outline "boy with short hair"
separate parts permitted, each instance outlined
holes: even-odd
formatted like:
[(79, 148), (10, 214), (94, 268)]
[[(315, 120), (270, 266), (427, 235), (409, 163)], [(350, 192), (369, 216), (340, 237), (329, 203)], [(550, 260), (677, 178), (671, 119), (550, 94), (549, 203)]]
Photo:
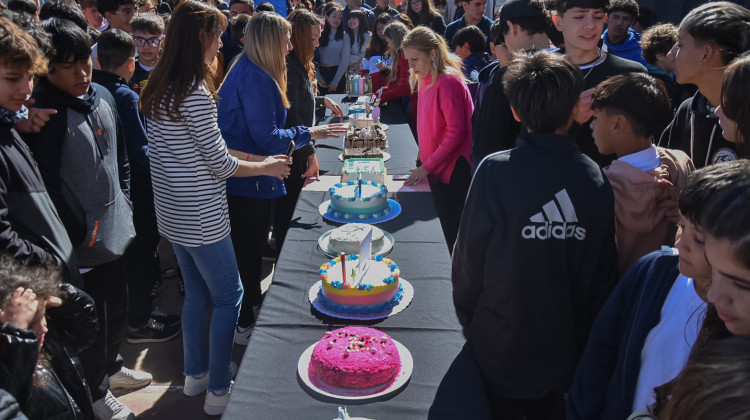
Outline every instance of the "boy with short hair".
[(468, 26), (459, 30), (453, 38), (453, 44), (455, 47), (455, 53), (462, 59), (462, 69), (465, 77), (470, 82), (468, 87), (474, 103), (476, 100), (478, 77), (479, 72), (490, 63), (489, 55), (485, 51), (486, 42), (482, 32), (477, 26)]
[(601, 82), (614, 75), (633, 72), (640, 72), (645, 73), (646, 69), (640, 64), (600, 50), (598, 44), (604, 31), (604, 25), (606, 18), (606, 12), (609, 6), (609, 0), (556, 0), (556, 9), (553, 20), (556, 27), (563, 35), (565, 46), (564, 52), (571, 62), (579, 66), (584, 76), (585, 82), (585, 89), (576, 121), (571, 128), (570, 134), (576, 136), (578, 146), (582, 152), (593, 159), (601, 167), (608, 165), (615, 157), (611, 155), (605, 156), (600, 154), (594, 144), (590, 129), (587, 123), (591, 119), (590, 102), (590, 94), (592, 89)]
[(445, 30), (444, 36), (448, 44), (449, 49), (453, 50), (457, 46), (453, 43), (453, 39), (457, 32), (463, 28), (470, 26), (476, 26), (481, 30), (486, 40), (489, 37), (493, 21), (485, 15), (485, 7), (488, 0), (460, 0), (456, 3), (461, 5), (465, 13), (459, 18), (448, 24)]
[(678, 34), (678, 28), (672, 24), (668, 23), (653, 26), (644, 31), (641, 38), (642, 56), (647, 62), (646, 67), (650, 75), (662, 81), (666, 88), (669, 95), (672, 107), (674, 113), (681, 103), (694, 95), (697, 89), (696, 85), (680, 85), (676, 83), (674, 72), (674, 61), (666, 56), (677, 42)]
[[(709, 166), (691, 173), (679, 199), (680, 223), (676, 242), (677, 252), (669, 248), (651, 253), (637, 261), (619, 282), (594, 322), (589, 339), (577, 369), (574, 383), (568, 394), (568, 419), (572, 420), (597, 418), (606, 419), (626, 418), (633, 412), (643, 409), (654, 401), (653, 389), (675, 378), (685, 365), (702, 324), (708, 290), (712, 283), (712, 268), (706, 258), (709, 253), (706, 223), (707, 208), (733, 185), (750, 183), (750, 161), (738, 160)], [(719, 219), (715, 223), (726, 223), (727, 219)]]
[(22, 13), (26, 13), (34, 18), (34, 20), (38, 22), (39, 20), (38, 11), (39, 13), (39, 7), (36, 0), (8, 0), (8, 5), (7, 3), (8, 10)]
[(494, 63), (482, 70), (479, 75), (479, 87), (477, 91), (477, 102), (472, 118), (472, 148), (471, 152), (472, 168), (477, 168), (481, 160), (486, 156), (497, 151), (510, 149), (516, 146), (516, 139), (521, 129), (521, 124), (514, 119), (510, 109), (508, 99), (503, 91), (502, 82), (507, 62), (500, 56), (504, 53), (511, 55), (516, 52), (537, 49), (547, 49), (552, 47), (546, 32), (555, 29), (542, 1), (538, 0), (509, 0), (502, 6), (498, 20), (493, 24), (493, 28), (497, 28), (497, 37), (495, 37), (495, 51), (499, 51), (498, 64)]
[(153, 285), (159, 278), (158, 260), (154, 257), (160, 237), (157, 228), (148, 156), (148, 140), (145, 128), (145, 120), (138, 110), (139, 96), (128, 87), (128, 80), (132, 75), (135, 64), (134, 55), (136, 47), (130, 35), (118, 29), (111, 29), (101, 34), (99, 41), (99, 60), (102, 70), (94, 70), (93, 81), (104, 87), (113, 95), (122, 126), (125, 144), (130, 165), (131, 181), (130, 197), (133, 204), (133, 221), (137, 235), (125, 253), (126, 274), (128, 289), (128, 309), (126, 338), (129, 343), (143, 343), (164, 342), (177, 336), (180, 331), (180, 317), (153, 311), (151, 292)]
[(634, 0), (612, 0), (607, 11), (607, 28), (602, 35), (603, 45), (603, 50), (609, 52), (622, 58), (640, 63), (645, 66), (646, 62), (641, 54), (640, 35), (634, 30), (631, 27), (635, 22), (639, 14), (639, 8), (638, 3)]
[(112, 28), (120, 29), (128, 33), (132, 33), (131, 22), (135, 14), (136, 7), (135, 4), (135, 0), (97, 0), (97, 7), (102, 16), (107, 20), (108, 24), (102, 31)]
[(564, 395), (571, 383), (580, 352), (586, 340), (591, 323), (617, 280), (617, 259), (614, 235), (614, 199), (608, 181), (596, 164), (578, 150), (574, 137), (565, 135), (573, 120), (584, 81), (578, 68), (556, 52), (539, 51), (535, 53), (520, 53), (504, 74), (504, 87), (514, 114), (529, 130), (518, 135), (517, 148), (488, 155), (479, 165), (468, 194), (453, 255), (452, 279), (454, 304), (482, 373), (494, 418), (520, 419), (534, 412), (538, 418), (564, 418)]
[(155, 14), (148, 13), (139, 15), (131, 21), (133, 39), (138, 55), (135, 64), (135, 69), (132, 76), (129, 81), (129, 85), (138, 95), (147, 83), (151, 71), (157, 63), (159, 58), (160, 46), (164, 36), (164, 32), (165, 28), (164, 21), (161, 17)]
[(677, 225), (677, 200), (680, 191), (686, 184), (688, 175), (695, 169), (691, 160), (684, 152), (656, 147), (653, 143), (654, 136), (660, 134), (673, 115), (667, 93), (662, 83), (645, 74), (635, 73), (614, 76), (599, 84), (592, 93), (593, 118), (590, 124), (595, 144), (602, 155), (615, 154), (618, 158), (603, 170), (612, 185), (615, 196), (616, 231), (620, 273), (624, 274), (635, 261), (648, 253), (660, 249), (661, 245), (673, 246)]
[(241, 53), (243, 49), (240, 40), (245, 35), (238, 37), (234, 35), (231, 29), (232, 25), (236, 18), (242, 15), (253, 16), (255, 5), (253, 0), (230, 0), (229, 4), (230, 10), (230, 23), (227, 29), (221, 35), (222, 46), (220, 50), (224, 58), (224, 74), (228, 71), (230, 65), (234, 58)]
[(100, 327), (95, 342), (80, 354), (97, 416), (107, 418), (129, 418), (133, 414), (110, 394), (110, 375), (116, 380), (123, 378), (136, 386), (148, 385), (151, 376), (123, 368), (118, 354), (127, 308), (124, 269), (122, 256), (135, 235), (129, 201), (129, 167), (113, 98), (105, 88), (91, 83), (91, 52), (88, 35), (79, 27), (67, 20), (53, 18), (43, 22), (43, 27), (51, 36), (55, 51), (48, 74), (39, 79), (32, 96), (40, 108), (53, 108), (58, 111), (38, 133), (25, 135), (24, 139), (33, 153), (48, 192), (70, 237), (82, 272), (83, 288), (96, 302)]
[(87, 19), (89, 28), (92, 28), (97, 30), (101, 30), (104, 25), (104, 18), (97, 8), (97, 0), (79, 0), (81, 10)]

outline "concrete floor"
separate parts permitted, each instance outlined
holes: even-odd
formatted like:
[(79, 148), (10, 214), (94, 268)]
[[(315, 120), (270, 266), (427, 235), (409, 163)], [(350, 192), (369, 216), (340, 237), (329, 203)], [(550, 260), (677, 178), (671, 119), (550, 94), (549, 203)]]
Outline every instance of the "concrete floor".
[[(182, 341), (181, 335), (165, 343), (129, 344), (125, 341), (120, 351), (127, 367), (153, 374), (153, 383), (147, 387), (137, 390), (119, 390), (113, 392), (119, 400), (131, 409), (139, 419), (186, 420), (216, 418), (205, 415), (203, 411), (204, 394), (194, 397), (187, 397), (181, 392), (184, 384)], [(176, 277), (163, 280), (163, 286), (157, 299), (158, 309), (171, 314), (181, 314), (182, 298), (179, 294)], [(266, 291), (272, 280), (274, 264), (264, 260), (264, 278), (261, 290)], [(240, 365), (246, 346), (234, 345), (233, 360)]]

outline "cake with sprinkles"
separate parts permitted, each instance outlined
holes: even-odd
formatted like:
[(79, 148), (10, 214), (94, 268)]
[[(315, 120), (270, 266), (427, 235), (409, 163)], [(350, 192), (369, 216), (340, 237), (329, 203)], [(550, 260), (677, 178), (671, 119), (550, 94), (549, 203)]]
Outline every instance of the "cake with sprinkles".
[(368, 327), (348, 326), (325, 333), (314, 348), (310, 361), (310, 370), (321, 382), (334, 387), (352, 389), (367, 389), (384, 385), (393, 381), (401, 368), (401, 362), (397, 348), (392, 338), (384, 332)]

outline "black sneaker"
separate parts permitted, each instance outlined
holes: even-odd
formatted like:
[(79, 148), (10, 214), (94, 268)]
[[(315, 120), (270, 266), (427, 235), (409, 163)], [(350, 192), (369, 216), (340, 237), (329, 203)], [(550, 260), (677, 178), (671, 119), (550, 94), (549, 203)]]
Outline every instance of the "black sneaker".
[(126, 336), (127, 342), (132, 344), (143, 343), (153, 343), (164, 342), (176, 337), (180, 334), (180, 325), (172, 326), (166, 325), (151, 318), (147, 322), (139, 328), (127, 327)]
[(181, 323), (181, 317), (178, 315), (170, 315), (165, 313), (161, 311), (155, 307), (149, 316), (156, 321), (162, 323), (166, 326), (179, 326)]

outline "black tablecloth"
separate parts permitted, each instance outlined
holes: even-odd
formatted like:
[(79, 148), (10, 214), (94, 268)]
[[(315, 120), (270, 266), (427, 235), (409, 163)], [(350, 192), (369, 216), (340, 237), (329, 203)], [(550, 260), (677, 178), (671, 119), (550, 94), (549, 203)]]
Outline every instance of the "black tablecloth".
[[(390, 175), (410, 174), (409, 170), (416, 167), (415, 162), (418, 156), (418, 148), (401, 108), (395, 105), (381, 106), (381, 122), (387, 124), (389, 128), (386, 132), (389, 147), (383, 150), (392, 156), (385, 164)], [(343, 151), (343, 136), (337, 139), (317, 140), (316, 145), (319, 164), (322, 174), (339, 175), (344, 164), (338, 157)], [(347, 114), (348, 105), (353, 104), (352, 99), (345, 98), (344, 95), (328, 95), (332, 99), (341, 104), (344, 114)], [(327, 117), (321, 120), (320, 124), (339, 122), (338, 118)], [(344, 121), (349, 120), (345, 117)]]
[[(308, 301), (308, 290), (319, 280), (318, 269), (329, 258), (318, 250), (317, 242), (321, 234), (340, 225), (326, 220), (318, 213), (318, 207), (327, 197), (327, 192), (306, 190), (301, 193), (289, 232), (281, 250), (272, 282), (242, 362), (225, 416), (229, 419), (334, 419), (339, 406), (348, 405), (350, 416), (377, 419), (486, 419), (489, 415), (478, 369), (467, 347), (452, 303), (450, 275), (450, 260), (430, 192), (391, 192), (389, 197), (401, 203), (402, 214), (377, 226), (394, 235), (395, 243), (389, 256), (400, 266), (401, 275), (414, 286), (414, 299), (405, 310), (386, 319), (371, 321), (350, 321), (328, 317), (316, 311)], [(346, 325), (367, 325), (383, 330), (408, 348), (414, 360), (413, 373), (406, 388), (376, 401), (334, 401), (310, 392), (297, 376), (297, 363), (304, 350), (321, 338), (325, 332)], [(390, 132), (401, 129), (409, 127), (405, 123), (391, 125)], [(391, 142), (394, 157), (405, 154)], [(417, 150), (409, 133), (409, 142), (404, 148)]]

